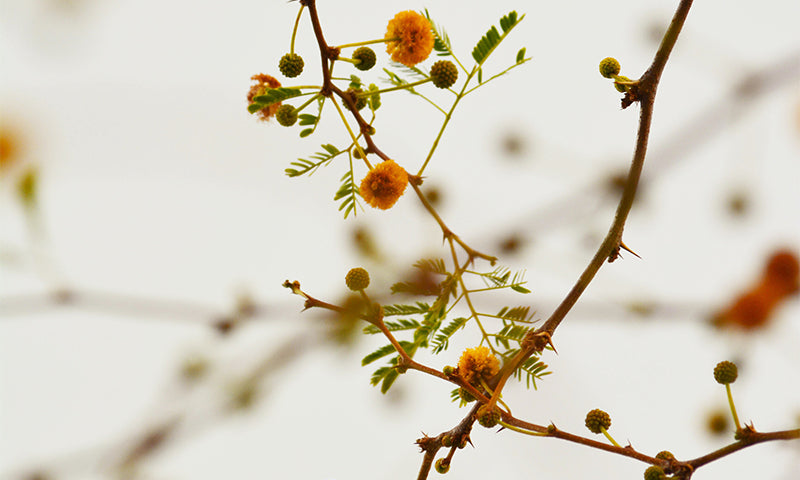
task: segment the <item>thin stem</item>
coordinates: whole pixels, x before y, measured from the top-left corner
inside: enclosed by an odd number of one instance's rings
[[[360,60],[350,59],[352,58],[344,57],[341,56],[337,58],[337,61],[343,61],[356,65],[360,64],[361,62]]]
[[[364,97],[369,96],[376,93],[380,94],[400,90],[407,89],[433,81],[430,77],[425,79],[414,82],[375,91],[369,91],[359,94],[360,97]]]
[[[730,384],[725,384],[728,401],[731,411],[736,427],[737,432],[741,431],[742,429],[737,413],[734,402],[732,396],[731,387],[730,389]]]
[[[476,258],[481,258],[487,261],[493,266],[497,260],[496,257],[481,253],[471,248],[450,230],[430,203],[420,189],[418,183],[421,183],[421,178],[412,175],[408,182],[412,187],[425,208],[437,222],[439,224],[445,238],[451,238],[463,248],[470,258],[470,261]]]
[[[438,144],[451,118],[456,107],[465,94],[467,86],[477,70],[478,69],[473,69],[469,74],[461,90],[448,111],[445,115],[445,119],[442,124],[425,160],[416,175],[421,177],[424,171],[432,157],[434,152],[438,146]]]
[[[321,96],[322,95],[319,94],[315,95],[298,107],[297,106],[296,110],[298,113],[314,101],[321,97]]]
[[[520,433],[532,436],[539,437],[545,437],[549,435],[547,433],[531,431],[518,427],[500,420],[498,423],[505,428]]]
[[[343,112],[338,104],[334,98],[331,100],[340,116],[346,128],[362,159],[363,159],[369,170],[372,170],[373,168],[367,158],[365,153],[362,149],[358,143],[355,135],[351,129]]]
[[[601,427],[601,431],[606,438],[615,446],[619,448],[622,448],[616,441],[607,431],[605,428]]]
[[[351,43],[339,45],[334,48],[341,49],[368,45],[372,44],[383,43],[400,40],[400,39],[396,37],[394,38],[384,38],[358,42]]]
[[[294,26],[292,33],[290,47],[290,53],[294,54],[295,41],[296,35],[298,28],[300,19],[303,11],[306,5],[301,4],[301,8],[299,10],[295,21]]]
[[[469,296],[463,280],[463,268],[459,265],[454,243],[452,237],[448,237],[447,241],[450,247],[452,257],[455,269],[454,276],[457,280],[462,291],[462,295],[468,306],[470,313],[470,318],[474,318],[483,338],[488,340],[488,335],[481,322]],[[493,354],[497,354],[491,343],[487,342]]]

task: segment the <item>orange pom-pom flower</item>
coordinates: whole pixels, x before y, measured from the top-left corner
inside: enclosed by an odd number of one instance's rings
[[[386,160],[375,167],[365,176],[360,185],[360,194],[370,206],[386,210],[392,207],[403,194],[408,182],[408,174],[404,169],[392,160]]]
[[[398,13],[388,24],[385,39],[387,39],[387,51],[391,56],[392,60],[410,67],[428,58],[434,46],[434,36],[430,22],[422,15],[413,11],[404,11]]]

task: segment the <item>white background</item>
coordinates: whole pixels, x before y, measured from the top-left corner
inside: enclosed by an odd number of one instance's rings
[[[250,75],[277,72],[277,61],[287,50],[297,3],[240,0],[230,2],[1,0],[0,5],[0,121],[21,133],[21,166],[37,164],[41,173],[40,234],[31,228],[13,193],[15,169],[2,178],[0,209],[0,475],[14,479],[39,468],[57,478],[109,478],[132,440],[175,412],[184,412],[184,423],[165,448],[139,465],[139,479],[267,478],[328,479],[415,478],[421,457],[413,440],[452,428],[465,413],[449,401],[450,386],[412,372],[398,380],[393,395],[381,396],[359,359],[383,343],[372,337],[340,349],[324,346],[301,350],[299,338],[317,340],[327,319],[300,311],[302,302],[280,286],[285,279],[300,280],[309,294],[336,301],[347,269],[362,263],[372,271],[376,293],[421,256],[444,256],[437,227],[409,192],[391,211],[360,210],[357,220],[343,221],[332,199],[345,166],[338,163],[308,178],[290,179],[282,174],[289,162],[317,151],[320,143],[346,144],[346,134],[329,109],[319,134],[301,141],[296,130],[258,122],[244,109]],[[723,358],[742,361],[734,393],[741,417],[762,430],[795,428],[800,414],[800,313],[796,297],[776,312],[769,329],[748,335],[713,330],[707,316],[756,281],[765,259],[775,247],[800,247],[800,84],[798,77],[800,3],[778,0],[753,4],[707,0],[694,6],[661,82],[641,196],[625,230],[625,242],[640,254],[606,266],[554,338],[560,354],[544,358],[554,372],[535,391],[512,385],[504,398],[518,417],[589,436],[582,423],[588,409],[603,408],[613,416],[612,435],[650,455],[667,448],[683,460],[700,456],[730,442],[704,433],[706,414],[724,403],[724,389],[712,381],[711,370]],[[506,67],[522,45],[534,60],[464,100],[425,175],[445,196],[440,212],[450,227],[476,248],[495,253],[506,234],[519,231],[528,241],[522,254],[500,259],[507,266],[526,269],[531,295],[486,299],[485,310],[526,302],[544,319],[582,271],[612,219],[616,197],[597,185],[628,164],[635,136],[637,109],[619,110],[619,96],[597,70],[599,60],[611,54],[621,60],[624,74],[635,78],[648,66],[656,47],[652,32],[666,26],[676,2],[497,2],[319,2],[326,37],[332,45],[380,37],[397,10],[426,8],[445,27],[462,62],[488,26],[512,8],[528,15],[486,68]],[[472,446],[456,454],[449,478],[639,478],[647,465],[573,444],[475,428]],[[411,172],[419,168],[441,119],[418,99],[401,93],[384,96],[375,141]],[[800,467],[800,448],[796,442],[757,446],[701,469],[694,478],[790,479]],[[278,364],[260,381],[262,395],[252,409],[230,415],[224,402],[237,380],[291,338],[300,354]],[[263,313],[223,338],[210,326],[244,291],[263,307]],[[45,296],[57,289],[133,296],[133,306],[52,306]],[[794,58],[793,74],[775,74],[775,85],[746,100],[731,93],[742,77]],[[391,260],[389,267],[363,263],[350,243],[355,226],[370,228]],[[319,82],[313,38],[306,18],[298,34],[297,50],[307,62],[302,84]],[[194,355],[210,361],[209,378],[194,389],[179,382],[180,365]],[[445,354],[424,360],[437,367],[452,364],[475,337],[467,332]],[[746,193],[750,208],[742,218],[730,216],[725,205],[734,192]],[[626,312],[626,305],[645,300],[665,307],[645,319]],[[523,141],[523,154],[511,156],[500,147],[509,136]],[[384,75],[377,69],[359,76],[376,82]]]

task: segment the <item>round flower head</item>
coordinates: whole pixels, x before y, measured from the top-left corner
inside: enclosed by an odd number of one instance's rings
[[[717,383],[725,385],[734,383],[738,376],[738,368],[733,362],[727,361],[722,361],[715,366],[714,371],[714,377]]]
[[[615,58],[611,57],[607,57],[602,60],[599,65],[599,70],[602,76],[606,78],[611,78],[615,75],[619,75],[621,67],[619,63]]]
[[[501,418],[501,413],[499,409],[495,406],[490,407],[487,405],[483,405],[477,410],[476,414],[478,423],[486,428],[491,428],[497,425]]]
[[[263,94],[268,89],[272,89],[280,87],[281,83],[272,76],[264,74],[258,74],[251,77],[256,83],[252,85],[248,93],[247,98],[248,104],[252,104],[255,97]],[[258,114],[261,120],[267,121],[277,112],[281,105],[281,103],[277,102],[258,111]]]
[[[667,479],[665,471],[659,466],[654,465],[649,467],[648,467],[644,473],[644,480],[663,480]]]
[[[360,194],[370,206],[386,210],[392,207],[403,194],[408,182],[408,175],[406,171],[392,160],[386,160],[375,167],[365,176],[360,185]]]
[[[488,379],[498,373],[500,365],[498,360],[486,346],[479,346],[472,348],[466,349],[460,358],[458,364],[458,371],[461,377],[467,382],[474,385],[478,385],[481,378]]]
[[[430,76],[435,86],[442,89],[451,87],[456,82],[458,75],[458,71],[456,66],[451,61],[441,60],[433,64],[430,71]]]
[[[585,424],[588,429],[593,433],[598,434],[602,432],[602,429],[609,429],[611,425],[611,419],[608,413],[599,409],[594,409],[587,413]]]
[[[434,37],[430,22],[422,15],[413,11],[404,11],[397,14],[388,24],[385,37],[388,41],[387,50],[393,61],[398,62],[410,67],[425,60],[431,53],[434,43]]]
[[[294,53],[287,53],[279,60],[279,69],[284,76],[291,78],[295,77],[301,74],[303,70],[304,64],[302,57]]]
[[[353,291],[360,291],[365,289],[369,286],[370,280],[368,272],[364,268],[358,267],[349,270],[345,278],[345,281],[348,288]]]
[[[368,47],[363,46],[353,51],[353,59],[359,61],[355,65],[356,68],[365,72],[375,66],[377,60],[376,55],[374,51]]]
[[[287,104],[285,105],[281,105],[275,113],[275,117],[279,124],[283,126],[291,126],[295,124],[298,118],[298,111],[291,105]]]

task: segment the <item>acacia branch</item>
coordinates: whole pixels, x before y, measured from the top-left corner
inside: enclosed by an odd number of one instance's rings
[[[652,457],[637,451],[631,445],[620,447],[563,431],[552,425],[546,427],[521,420],[509,415],[503,415],[504,423],[532,432],[536,432],[542,436],[558,438],[575,443],[635,459],[644,463],[662,466],[667,473],[675,473],[680,478],[690,478],[692,473],[698,468],[738,451],[760,443],[771,441],[800,439],[800,429],[769,432],[757,432],[750,427],[745,427],[740,433],[740,437],[738,441],[703,456],[688,461],[670,460]]]
[[[770,441],[783,440],[793,440],[800,439],[800,429],[787,430],[772,432],[756,432],[745,426],[744,432],[747,432],[740,440],[708,454],[686,462],[695,469],[735,452],[754,445]]]
[[[627,218],[633,204],[646,155],[655,98],[657,87],[667,61],[685,21],[693,0],[681,0],[679,5],[648,70],[630,88],[623,100],[623,108],[635,101],[640,104],[640,114],[635,149],[623,192],[613,221],[606,236],[592,259],[570,291],[542,326],[528,334],[519,353],[503,367],[498,378],[494,396],[498,396],[507,380],[520,364],[536,352],[541,352],[550,341],[557,328],[591,282],[603,264],[616,258],[622,243],[622,235]]]

